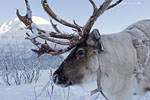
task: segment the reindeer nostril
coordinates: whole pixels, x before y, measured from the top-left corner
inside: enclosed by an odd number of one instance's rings
[[[65,83],[66,80],[67,82],[67,80],[61,72],[57,73],[54,73],[53,78],[54,83],[58,84],[63,83]]]
[[[57,85],[58,81],[58,74],[54,74],[53,77],[54,84],[55,82]]]
[[[59,80],[62,81],[66,80],[65,79],[64,75],[61,73],[60,74]]]

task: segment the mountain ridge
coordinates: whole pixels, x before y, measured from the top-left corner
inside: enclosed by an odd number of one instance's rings
[[[8,33],[6,32],[11,32],[16,31],[20,29],[27,29],[25,28],[26,26],[17,18],[13,18],[15,19],[8,21],[10,22],[4,22],[4,23],[0,25],[0,35],[3,34]],[[40,17],[33,16],[33,18],[32,18],[34,23],[38,25],[40,28],[43,28],[47,30],[53,30],[52,25],[51,27],[50,22]]]

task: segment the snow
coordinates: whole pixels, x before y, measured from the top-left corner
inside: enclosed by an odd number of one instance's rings
[[[54,85],[54,86],[53,93],[51,95],[51,100],[67,100],[67,98],[69,98],[68,100],[95,100],[95,98],[100,94],[93,95],[95,96],[90,96],[90,90],[86,87],[90,87],[89,86],[81,87],[77,86],[66,88],[62,88],[55,85],[52,82],[53,81],[48,79],[50,79],[49,72],[48,70],[44,70],[42,75],[38,82],[38,83],[29,84],[17,86],[0,86],[0,96],[2,100],[35,100],[36,97],[37,99],[38,100],[43,100],[41,99],[48,100],[49,100],[50,96],[50,95],[47,94],[48,90],[51,94],[52,86]],[[48,82],[49,81],[51,81],[50,82],[49,86],[45,88],[45,87]],[[42,89],[46,88],[45,89],[45,90]],[[36,93],[37,97],[35,95]],[[98,97],[101,98],[103,97]],[[103,100],[105,99],[100,99]]]
[[[9,31],[15,31],[19,29],[25,28],[25,25],[21,22],[20,22],[18,18],[16,18],[8,22],[4,22],[1,26],[0,24],[0,34],[3,34]],[[52,31],[53,31],[53,29],[50,24],[50,22],[40,17],[33,16],[32,19],[35,24],[40,25],[40,28],[44,28],[45,30],[45,26],[47,30],[48,29]]]
[[[92,83],[86,84],[83,86],[74,86],[66,88],[59,87],[53,84],[52,79],[51,81],[49,70],[43,70],[42,75],[38,81],[37,83],[28,84],[17,86],[4,86],[0,85],[0,94],[1,100],[106,100],[100,95],[102,94],[97,93],[92,96],[90,94],[91,90],[95,88],[94,86],[96,86],[95,83]],[[146,95],[141,99],[139,100],[150,100],[150,93],[146,93]],[[134,100],[138,100],[136,96]],[[53,88],[53,93],[52,90],[52,86]]]
[[[46,24],[50,25],[50,22],[40,17],[34,16],[33,15],[32,19],[35,24],[39,25]]]
[[[9,43],[11,44],[17,42],[17,44],[20,40],[20,44],[22,42],[26,42],[28,41],[24,39],[27,37],[25,33],[27,33],[31,34],[31,32],[27,29],[26,29],[24,24],[21,22],[20,22],[18,18],[16,18],[8,22],[4,22],[1,26],[0,24],[0,43],[8,44]],[[54,31],[54,30],[51,25],[50,22],[44,19],[39,17],[33,16],[33,22],[40,28],[44,30],[53,31]]]
[[[8,23],[8,25],[5,24],[7,23],[3,23],[0,27],[0,34],[7,32],[10,28]]]

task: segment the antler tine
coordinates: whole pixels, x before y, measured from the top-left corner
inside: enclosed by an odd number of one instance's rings
[[[82,31],[80,27],[73,24],[71,24],[64,20],[58,17],[52,10],[47,3],[47,0],[42,0],[42,5],[44,9],[47,13],[49,15],[55,20],[60,23],[64,25],[78,30],[79,33],[83,32]],[[80,33],[79,35],[81,35]]]
[[[25,0],[27,11],[27,17],[30,21],[31,18],[32,21],[32,12],[30,8],[30,6],[28,2],[28,0]]]
[[[38,36],[43,39],[57,44],[64,45],[71,45],[75,43],[73,42],[65,42],[61,41],[51,38],[49,38],[45,36],[41,35],[42,36]]]
[[[93,14],[97,11],[97,9],[96,4],[92,1],[94,0],[89,0],[93,7],[93,11],[94,9]]]
[[[33,43],[33,44],[39,48],[39,50],[31,49],[32,51],[38,54],[38,58],[39,57],[45,53],[52,52],[57,52],[49,46],[45,40],[45,43],[43,44],[35,40],[37,39],[34,38],[32,39],[29,40]],[[29,38],[30,35],[27,33],[26,34]]]
[[[57,24],[54,24],[51,19],[50,22],[52,26],[56,32],[61,33],[59,29],[57,28]]]
[[[48,44],[45,40],[45,42],[46,43],[42,44],[38,42],[35,40],[34,39],[33,43],[36,42],[38,47],[39,47],[39,50],[31,49],[32,51],[38,54],[38,58],[39,57],[44,54],[47,53],[49,54],[50,53],[54,52],[55,54],[56,50],[52,49]]]
[[[58,55],[65,53],[69,51],[77,45],[75,44],[76,45],[71,45],[64,49],[57,50],[56,52],[52,53],[52,55],[55,55],[53,56]]]
[[[108,7],[107,10],[108,10],[116,6],[122,2],[124,0],[119,0],[117,1],[113,4]]]
[[[73,20],[73,22],[74,24],[82,29],[83,27],[77,24],[75,20]]]
[[[28,21],[26,20],[26,16],[21,16],[18,9],[17,10],[16,14],[19,19],[27,26],[29,25]]]
[[[31,39],[30,41],[39,48],[38,50],[34,49],[30,49],[34,52],[37,53],[38,57],[39,57],[46,53],[49,54],[51,54],[55,56],[55,55],[59,55],[64,53],[72,49],[75,45],[76,44],[70,45],[66,48],[64,49],[56,50],[50,47],[46,41],[45,42],[44,44],[43,44],[39,42],[35,40],[37,39]],[[26,34],[29,36],[29,35],[27,32]]]
[[[73,47],[72,45],[64,49],[56,50],[55,50],[50,47],[49,48],[49,44],[48,46],[45,42],[45,44],[43,44],[39,50],[32,49],[32,51],[38,54],[38,58],[39,57],[44,54],[46,54],[44,53],[50,54],[54,56],[62,54],[66,52],[67,52],[73,48],[74,48],[75,44]]]
[[[28,0],[25,0],[27,11],[26,15],[25,16],[21,16],[18,9],[17,10],[16,14],[19,19],[32,31],[31,29],[31,25],[33,21],[32,20],[32,12],[30,8],[30,6],[28,2]]]

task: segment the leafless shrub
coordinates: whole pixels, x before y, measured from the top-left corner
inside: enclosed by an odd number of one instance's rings
[[[17,69],[17,67],[14,67],[12,71],[13,71],[13,72],[12,76],[16,85],[21,85],[22,79],[22,74],[23,76],[22,72]]]
[[[41,92],[39,94],[40,97],[43,93],[43,92],[47,92],[45,93],[49,96],[49,100],[53,99],[52,98],[52,96],[54,92],[54,85],[52,81],[52,70],[50,69],[49,73],[50,77],[49,80],[43,88]],[[47,88],[50,87],[51,87],[51,89]]]
[[[8,68],[8,64],[4,59],[5,66],[3,67],[5,67],[3,71],[1,72],[1,76],[4,82],[5,84],[6,82],[6,85],[10,86],[11,84],[10,80],[11,82],[11,73],[9,69]]]
[[[2,79],[3,83],[9,86],[11,85],[15,85],[28,84],[28,83],[30,84],[34,82],[36,83],[38,80],[41,74],[40,75],[41,71],[40,68],[40,64],[37,62],[30,64],[23,65],[23,71],[22,69],[20,70],[15,63],[10,65],[5,59],[4,62],[4,66],[3,64],[4,69],[2,71],[1,69],[0,76]]]

